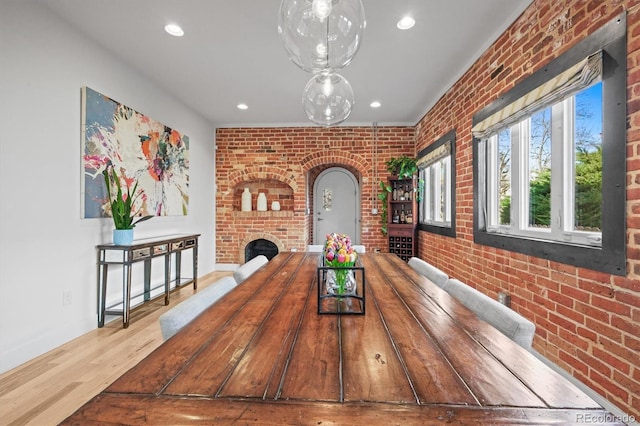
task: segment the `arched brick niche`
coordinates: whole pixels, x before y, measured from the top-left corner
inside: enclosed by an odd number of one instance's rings
[[[232,206],[234,211],[241,211],[241,202],[244,189],[248,188],[251,194],[252,206],[251,211],[257,211],[257,198],[259,193],[265,193],[267,200],[267,209],[272,210],[271,206],[274,200],[279,202],[281,211],[294,211],[294,195],[293,188],[288,184],[279,180],[273,179],[259,179],[257,180],[249,180],[238,183],[233,190],[233,202]]]

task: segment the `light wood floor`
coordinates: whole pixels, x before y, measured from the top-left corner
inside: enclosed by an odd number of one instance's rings
[[[101,329],[96,329],[12,370],[0,375],[0,425],[56,425],[135,365],[163,342],[158,321],[159,315],[194,293],[190,284],[172,293],[170,305],[164,306],[162,297],[132,312],[129,328],[123,330],[121,318],[107,324]],[[214,272],[198,279],[198,287],[203,288],[231,272]]]

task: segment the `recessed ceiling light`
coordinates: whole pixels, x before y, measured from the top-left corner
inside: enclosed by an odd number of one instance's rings
[[[237,105],[237,108],[241,110],[247,110],[248,108],[247,104],[241,103]]]
[[[406,30],[411,28],[415,25],[415,21],[412,17],[408,16],[404,16],[397,24],[397,28],[402,30]]]
[[[173,36],[179,37],[184,35],[184,32],[181,27],[176,24],[167,24],[164,28],[167,33]]]
[[[373,101],[372,103],[371,101],[370,107],[373,108],[379,108],[381,105],[382,104],[378,101]]]

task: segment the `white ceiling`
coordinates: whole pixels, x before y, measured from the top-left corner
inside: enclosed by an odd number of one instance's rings
[[[289,61],[277,32],[277,16],[280,0],[39,0],[84,34],[109,50],[123,61],[219,127],[311,125],[301,107],[302,91],[310,76]],[[351,115],[342,125],[400,124],[414,126],[424,114],[522,12],[533,0],[363,0],[367,23],[361,48],[352,63],[341,72],[353,86],[356,102]],[[406,14],[411,14],[418,22],[410,31],[399,31],[395,23]],[[170,36],[162,30],[167,23],[177,23],[183,27],[185,35],[179,38]],[[383,103],[379,109],[372,109],[369,105],[374,99]],[[243,111],[236,108],[237,103],[246,103],[250,109]]]

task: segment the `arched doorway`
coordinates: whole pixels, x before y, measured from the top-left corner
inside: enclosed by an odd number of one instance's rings
[[[314,183],[313,192],[313,244],[323,244],[325,240],[325,235],[332,232],[348,234],[351,238],[354,244],[360,243],[360,189],[357,179],[349,170],[341,167],[331,167],[320,173]]]

